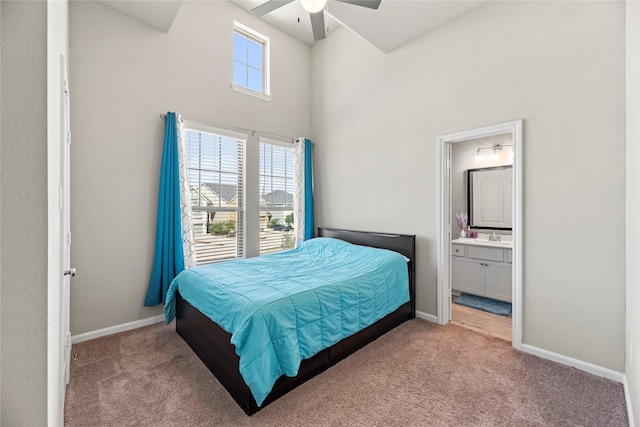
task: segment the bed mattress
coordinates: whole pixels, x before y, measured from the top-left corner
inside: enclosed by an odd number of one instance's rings
[[[240,360],[240,371],[259,407],[281,375],[296,376],[301,361],[369,326],[409,301],[408,271],[405,257],[396,252],[351,244],[340,240],[328,238],[314,238],[303,243],[293,250],[257,257],[202,266],[183,271],[172,282],[167,295],[165,314],[168,323],[175,317],[175,300],[177,291],[188,302],[230,334]]]

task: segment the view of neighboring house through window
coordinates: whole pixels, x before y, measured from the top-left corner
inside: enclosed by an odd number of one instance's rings
[[[192,221],[197,263],[202,264],[245,257],[245,221],[258,217],[257,212],[246,214],[244,199],[246,177],[245,162],[245,135],[197,124],[185,122],[185,136],[188,176],[193,217]],[[295,246],[293,226],[293,145],[261,138],[259,145],[259,171],[251,171],[249,181],[259,185],[259,249],[262,254],[290,249]],[[251,241],[252,249],[257,242]]]
[[[260,195],[260,254],[294,248],[295,240],[293,229],[293,147],[260,143],[260,171],[259,175]]]
[[[236,22],[234,26],[234,62],[233,79],[234,89],[244,88],[262,94],[269,95],[268,51],[269,46],[268,39],[260,34]]]
[[[185,133],[186,141],[188,174],[193,214],[193,226],[197,263],[201,264],[244,256],[243,216],[244,168],[244,140],[187,128]]]

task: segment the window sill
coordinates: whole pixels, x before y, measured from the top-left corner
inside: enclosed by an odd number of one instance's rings
[[[232,89],[238,92],[258,98],[269,102],[272,100],[272,97],[269,95],[255,91],[252,90],[244,87],[233,84],[231,84]]]

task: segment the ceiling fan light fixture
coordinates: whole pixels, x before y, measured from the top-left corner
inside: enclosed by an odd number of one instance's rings
[[[317,13],[323,10],[327,2],[327,0],[300,0],[301,3],[303,7],[307,12],[312,13]]]

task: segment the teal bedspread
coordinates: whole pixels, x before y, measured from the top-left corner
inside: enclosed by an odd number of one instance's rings
[[[376,322],[409,300],[407,258],[395,252],[356,245],[330,238],[314,238],[303,243],[293,250],[252,258],[214,264],[184,270],[171,282],[165,305],[165,315],[168,324],[175,316],[176,290],[188,302],[228,332],[240,358],[240,371],[259,407],[281,375],[296,376],[301,361]]]

